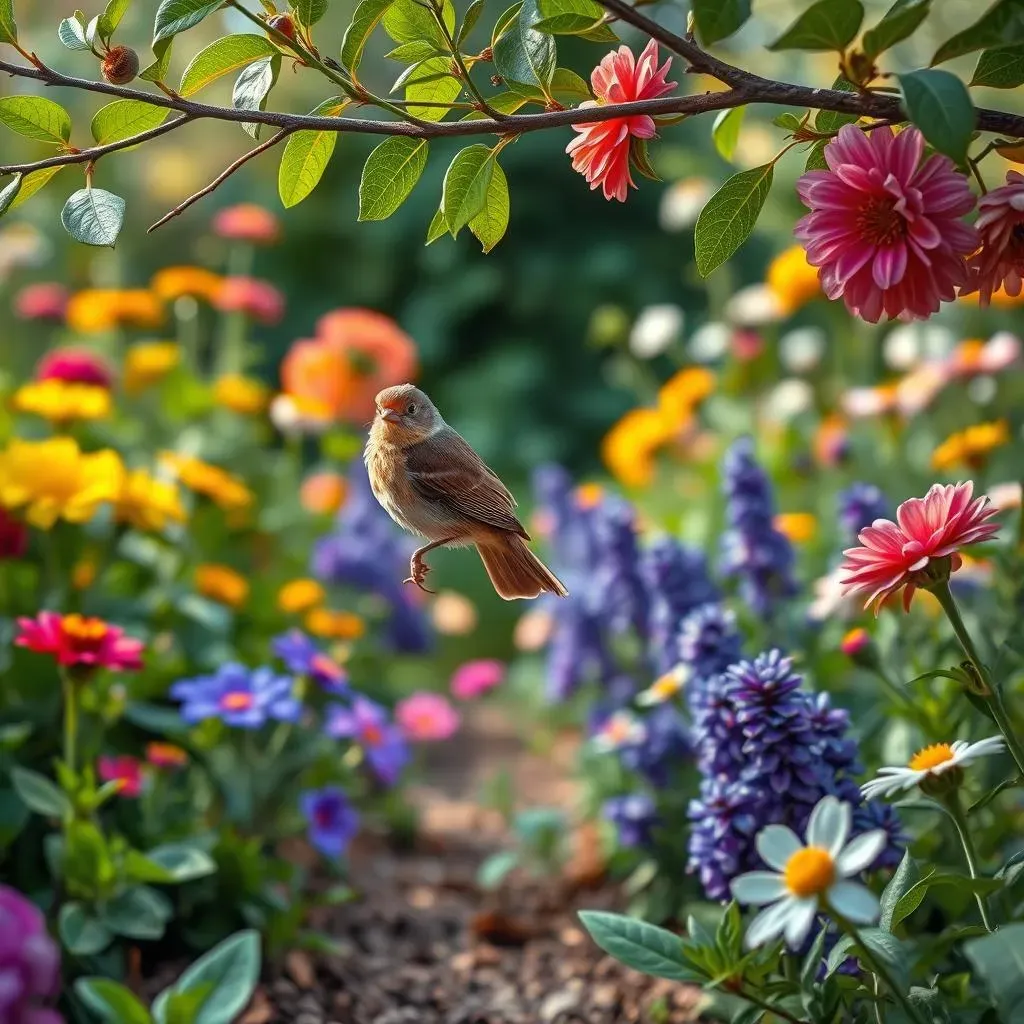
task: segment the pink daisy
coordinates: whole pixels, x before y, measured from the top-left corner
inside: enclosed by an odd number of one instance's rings
[[[924,141],[919,130],[910,126],[896,135],[888,126],[867,133],[852,125],[845,125],[823,151],[829,169],[803,173],[797,184],[798,197],[812,211],[797,222],[793,235],[804,243],[809,263],[818,268],[822,288],[830,299],[842,297],[849,311],[873,324],[882,318],[925,319],[937,311],[941,302],[952,300],[967,278],[965,260],[977,247],[977,233],[961,219],[974,208],[975,199],[967,180],[947,157],[935,154],[922,161]]]
[[[903,588],[903,607],[908,610],[917,587],[926,586],[939,577],[929,574],[929,562],[949,557],[949,572],[955,571],[962,565],[959,549],[967,545],[990,539],[1000,530],[998,524],[987,521],[998,512],[986,495],[973,499],[973,481],[947,485],[933,484],[925,497],[908,499],[897,509],[897,523],[878,518],[858,535],[861,546],[845,550],[841,570],[847,574],[841,582],[853,592],[867,595],[865,606],[874,605],[876,616],[881,603]]]
[[[583,174],[593,190],[601,186],[606,199],[626,200],[629,187],[636,187],[630,172],[632,139],[647,140],[656,136],[656,123],[650,115],[635,115],[571,126],[579,135],[568,144],[565,151],[571,155],[573,169]],[[654,98],[673,91],[677,84],[665,81],[672,59],[658,67],[659,54],[656,42],[652,39],[637,60],[626,45],[604,57],[591,74],[591,85],[597,100],[584,102],[580,107],[591,107],[597,104],[614,104]]]
[[[423,741],[435,741],[448,739],[457,731],[460,724],[460,715],[444,696],[430,692],[417,692],[399,702],[395,710],[395,719],[409,739]]]
[[[97,352],[87,348],[70,346],[53,350],[42,357],[36,366],[35,375],[36,380],[58,379],[67,383],[92,385],[108,389],[112,387],[114,380],[114,371],[104,357]]]
[[[85,617],[77,613],[64,616],[52,611],[42,611],[34,618],[18,618],[19,631],[14,643],[36,652],[50,655],[61,665],[79,669],[89,670],[102,667],[118,671],[139,671],[142,667],[143,642],[125,636],[123,630],[94,617]]]
[[[451,693],[460,700],[468,700],[473,699],[500,685],[505,677],[505,665],[496,659],[479,659],[464,663],[453,674],[450,685]]]
[[[120,796],[128,798],[136,798],[140,796],[142,789],[142,779],[141,762],[137,759],[128,755],[100,756],[97,765],[99,778],[104,782],[117,781],[121,782],[121,787],[118,792]]]
[[[1011,169],[1007,173],[1006,184],[983,195],[978,203],[979,215],[975,226],[981,237],[981,249],[969,260],[969,276],[967,284],[961,291],[962,295],[978,292],[980,305],[988,306],[993,293],[1002,287],[1006,294],[1013,297],[1020,296],[1024,283],[1024,175]]]

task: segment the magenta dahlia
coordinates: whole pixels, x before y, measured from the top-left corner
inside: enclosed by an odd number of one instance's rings
[[[962,295],[978,292],[981,305],[988,306],[993,293],[1001,289],[1011,297],[1020,296],[1024,283],[1024,175],[1016,171],[1007,171],[1006,184],[983,195],[978,204],[979,214],[976,224],[982,247],[968,262],[969,274],[967,286],[960,291]]]
[[[964,175],[959,173],[950,159],[937,153],[922,161],[924,141],[919,129],[909,127],[896,134],[887,126],[868,132],[847,124],[823,150],[829,170],[808,171],[796,183],[800,199],[811,211],[798,222],[793,235],[804,244],[809,263],[818,268],[822,288],[830,299],[842,297],[850,312],[873,324],[882,318],[925,319],[937,311],[941,302],[952,300],[967,278],[965,258],[977,249],[977,232],[961,219],[974,208],[975,198]]]

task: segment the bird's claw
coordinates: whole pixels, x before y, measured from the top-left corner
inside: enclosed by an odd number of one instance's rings
[[[413,584],[426,593],[433,594],[436,592],[425,586],[423,582],[430,571],[431,567],[421,560],[417,559],[410,564],[410,571],[411,575],[403,580],[403,584]]]

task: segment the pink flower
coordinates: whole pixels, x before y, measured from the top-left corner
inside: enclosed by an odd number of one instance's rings
[[[460,715],[444,696],[429,692],[417,692],[399,702],[395,710],[395,720],[409,739],[424,741],[434,741],[448,739],[456,732],[460,724]]]
[[[69,383],[90,385],[110,389],[114,380],[114,372],[110,365],[99,353],[85,347],[63,347],[49,352],[40,359],[35,369],[35,379],[39,381],[50,379],[57,379]]]
[[[998,511],[984,495],[972,501],[973,481],[951,485],[933,484],[925,497],[908,499],[897,509],[897,523],[880,518],[861,531],[858,538],[862,546],[845,550],[841,570],[847,573],[841,582],[855,593],[868,594],[865,607],[874,604],[876,613],[886,599],[904,588],[903,605],[908,611],[917,586],[928,586],[959,568],[962,560],[958,552],[961,547],[992,538],[999,530],[998,524],[987,521]],[[930,566],[931,561],[949,558],[948,566]]]
[[[24,524],[10,516],[4,509],[0,507],[0,561],[21,558],[27,550],[29,537],[28,529]]]
[[[506,669],[503,663],[494,659],[480,659],[464,663],[456,670],[451,680],[450,689],[455,697],[462,700],[473,699],[500,685],[504,681]]]
[[[221,210],[215,217],[212,225],[215,233],[225,238],[259,244],[270,244],[278,240],[280,232],[278,220],[271,212],[260,206],[250,203],[244,203]]]
[[[116,756],[101,756],[98,760],[98,775],[103,782],[120,781],[121,785],[118,795],[128,798],[137,798],[141,794],[142,786],[141,762],[137,759],[128,755],[118,755]]]
[[[987,193],[978,202],[979,215],[975,226],[981,237],[981,247],[969,261],[969,278],[960,295],[978,292],[981,306],[989,305],[993,293],[1002,288],[1008,296],[1018,297],[1024,285],[1024,175],[1011,169],[1007,173],[1006,184]]]
[[[830,299],[842,298],[850,311],[868,322],[878,322],[880,318],[925,319],[938,310],[940,302],[952,300],[967,278],[965,258],[977,248],[977,233],[960,219],[972,210],[975,200],[966,179],[946,156],[932,155],[922,162],[924,140],[919,130],[910,126],[895,136],[889,127],[875,128],[869,135],[853,125],[845,125],[823,151],[830,170],[806,172],[796,186],[801,201],[813,211],[797,222],[793,235],[804,243],[809,263],[818,268],[823,290]]]
[[[117,671],[139,671],[142,667],[143,642],[125,636],[123,630],[100,619],[74,614],[63,616],[53,611],[42,611],[34,618],[18,618],[19,631],[15,644],[36,652],[51,655],[60,665],[83,669],[108,668]]]
[[[636,187],[630,172],[633,139],[646,140],[656,136],[656,123],[650,115],[635,115],[571,126],[579,135],[566,146],[566,152],[571,155],[573,169],[583,174],[593,190],[601,186],[606,199],[626,200],[629,187]],[[654,98],[675,90],[676,84],[665,81],[672,59],[658,68],[658,45],[652,38],[637,61],[626,45],[605,56],[591,74],[591,84],[598,101],[586,101],[580,107],[591,107],[597,104],[614,104]]]
[[[41,320],[59,323],[63,322],[69,297],[67,289],[61,284],[54,282],[42,282],[29,285],[20,290],[14,300],[14,312],[17,317],[24,320]]]
[[[280,291],[268,282],[248,277],[236,276],[225,278],[213,303],[219,310],[227,312],[240,311],[253,319],[265,324],[272,325],[280,321],[284,313],[284,298]]]

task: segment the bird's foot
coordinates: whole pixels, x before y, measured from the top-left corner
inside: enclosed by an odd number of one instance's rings
[[[422,591],[432,594],[436,592],[423,585],[427,574],[431,571],[431,567],[424,562],[421,557],[414,557],[410,563],[410,576],[403,580],[404,585],[411,583],[419,587]]]

